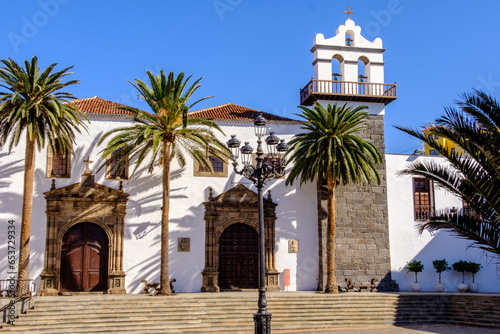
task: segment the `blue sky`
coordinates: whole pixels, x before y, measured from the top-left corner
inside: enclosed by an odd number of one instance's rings
[[[305,0],[272,1],[226,0],[185,1],[26,0],[3,2],[0,24],[0,59],[12,58],[19,62],[37,55],[42,66],[57,62],[61,67],[74,66],[72,78],[80,80],[81,84],[70,89],[79,98],[96,96],[134,106],[141,107],[132,86],[126,80],[145,79],[145,70],[182,72],[204,78],[196,97],[216,96],[198,105],[197,109],[230,102],[288,117],[298,112],[299,91],[313,75],[311,47],[315,33],[323,33],[327,38],[334,35],[336,28],[347,19],[343,12],[349,5],[355,13],[351,17],[362,29],[362,34],[369,40],[379,37],[383,39],[386,83],[398,83],[398,99],[386,107],[386,151],[392,153],[408,153],[420,146],[419,142],[391,126],[398,125],[418,127],[432,121],[443,113],[443,108],[454,104],[462,93],[477,88],[500,98],[500,68],[497,64],[499,55],[500,5],[499,1],[349,0],[325,1]]]

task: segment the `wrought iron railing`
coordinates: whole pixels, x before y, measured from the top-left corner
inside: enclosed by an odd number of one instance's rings
[[[0,322],[0,327],[1,329],[1,324],[6,323],[13,325],[20,313],[25,313],[27,309],[33,307],[33,295],[36,290],[36,285],[32,279],[28,280],[21,280],[22,283],[26,283],[20,285],[20,290],[16,291],[18,280],[13,279],[11,280],[0,280],[0,294],[1,300],[7,300],[6,304],[0,307],[0,314],[2,318]]]
[[[415,206],[415,220],[422,221],[430,220],[429,219],[430,217],[434,215],[434,207],[432,206]]]
[[[397,97],[396,84],[361,82],[338,81],[332,80],[323,80],[313,79],[300,91],[300,98],[302,102],[312,94],[320,94],[343,95],[360,95],[378,97],[390,97],[395,98]]]

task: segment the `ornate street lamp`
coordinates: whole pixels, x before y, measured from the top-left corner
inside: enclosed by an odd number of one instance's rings
[[[263,205],[263,188],[268,180],[282,177],[285,173],[285,154],[288,150],[288,146],[283,139],[280,140],[273,132],[265,139],[268,149],[268,155],[264,157],[265,153],[262,149],[262,138],[266,133],[266,119],[262,116],[257,116],[254,120],[255,135],[257,136],[256,164],[252,165],[252,153],[253,149],[247,141],[240,149],[240,141],[233,134],[227,144],[232,153],[231,157],[235,173],[244,176],[256,185],[258,192],[259,241],[259,290],[258,311],[254,314],[255,328],[255,334],[271,334],[271,315],[267,310],[265,278],[265,235]],[[237,160],[241,152],[242,170],[238,170],[238,164]]]

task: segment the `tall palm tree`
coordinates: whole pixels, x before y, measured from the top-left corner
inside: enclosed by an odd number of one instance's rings
[[[355,183],[364,182],[369,185],[373,179],[380,184],[380,178],[376,167],[382,160],[381,155],[373,144],[357,136],[358,132],[365,128],[366,106],[352,107],[332,105],[328,104],[325,108],[317,102],[312,109],[301,106],[302,114],[297,114],[307,122],[300,128],[307,131],[294,136],[290,143],[291,162],[295,163],[286,181],[287,185],[292,184],[295,179],[300,179],[300,184],[317,179],[321,182],[327,181],[327,283],[325,287],[325,292],[338,292],[338,288],[335,278],[335,189],[340,184],[345,185],[351,182]]]
[[[148,172],[152,172],[155,166],[160,166],[163,170],[163,200],[161,234],[160,295],[170,295],[168,264],[169,266],[168,232],[169,212],[170,174],[170,164],[175,157],[181,166],[185,166],[185,153],[189,154],[203,166],[212,171],[212,166],[206,154],[210,154],[224,160],[229,156],[229,150],[215,136],[212,130],[222,131],[212,119],[188,118],[187,113],[190,108],[206,98],[201,99],[189,104],[188,100],[200,86],[201,77],[187,88],[191,76],[184,80],[184,73],[180,73],[175,79],[172,71],[167,78],[163,70],[157,76],[147,70],[150,86],[137,78],[132,84],[154,113],[149,113],[136,108],[123,106],[117,108],[130,111],[136,115],[134,124],[129,127],[118,128],[109,131],[100,138],[99,144],[103,143],[106,138],[114,134],[103,151],[103,159],[118,149],[122,149],[122,163],[127,159],[137,158],[136,165],[132,175],[145,159],[149,157]]]
[[[476,91],[472,94],[462,94],[462,101],[457,104],[458,108],[445,108],[445,114],[436,120],[435,124],[428,127],[431,133],[447,139],[465,150],[464,154],[450,151],[433,138],[426,137],[421,131],[403,127],[395,127],[423,141],[436,150],[450,162],[449,167],[431,162],[416,162],[411,164],[402,172],[403,174],[424,176],[432,180],[455,195],[473,208],[476,214],[471,216],[465,212],[461,214],[438,213],[428,221],[419,224],[418,229],[421,234],[426,229],[445,229],[453,231],[461,237],[472,241],[475,246],[500,256],[500,105],[496,99],[480,91]]]
[[[19,256],[18,281],[16,290],[18,294],[25,293],[29,276],[29,269],[30,237],[36,147],[39,151],[48,143],[55,152],[56,146],[64,153],[68,152],[73,153],[72,147],[74,143],[75,132],[80,133],[79,127],[86,128],[84,122],[85,116],[73,105],[67,102],[75,98],[72,94],[59,91],[68,86],[80,83],[76,80],[62,82],[63,77],[72,73],[68,72],[72,67],[53,73],[56,63],[52,64],[43,71],[39,68],[37,57],[33,57],[30,62],[26,60],[22,69],[13,59],[1,60],[4,66],[0,68],[0,86],[8,91],[0,92],[0,147],[7,143],[9,151],[21,141],[24,134],[26,139],[24,181]]]

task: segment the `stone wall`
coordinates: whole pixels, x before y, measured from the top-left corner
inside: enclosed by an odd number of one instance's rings
[[[380,185],[374,184],[369,186],[350,184],[346,186],[338,186],[336,193],[336,278],[338,285],[344,284],[346,278],[352,278],[354,283],[368,283],[373,278],[377,279],[380,289],[387,287],[391,281],[387,197],[386,188],[386,167],[385,158],[378,168],[381,181]],[[323,290],[326,283],[326,238],[327,220],[326,185],[318,185],[318,225],[319,247],[319,267],[318,290]],[[368,115],[368,128],[359,134],[363,138],[368,140],[376,146],[383,158],[385,154],[384,133],[384,116]]]

